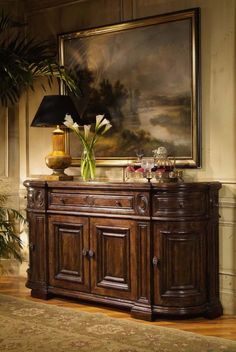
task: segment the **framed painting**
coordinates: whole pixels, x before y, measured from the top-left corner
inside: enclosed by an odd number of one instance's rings
[[[81,118],[81,124],[90,124],[94,122],[97,114],[104,114],[111,122],[112,128],[96,145],[95,153],[97,162],[101,165],[117,166],[125,165],[130,161],[135,159],[140,150],[146,156],[152,156],[152,151],[161,146],[167,147],[169,157],[175,159],[176,165],[180,167],[200,167],[201,163],[200,142],[200,95],[199,8],[161,15],[118,24],[84,30],[59,36],[59,52],[61,65],[73,71],[75,75],[81,90],[81,97],[74,99]],[[69,146],[73,161],[73,165],[78,165],[80,156],[80,145],[72,133],[69,137]]]

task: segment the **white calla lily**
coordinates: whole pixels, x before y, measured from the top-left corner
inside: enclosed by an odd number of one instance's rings
[[[71,116],[72,115],[66,114],[65,119],[64,125],[65,124],[68,128],[72,128],[70,127],[73,126],[74,122]]]
[[[97,115],[96,118],[96,128],[99,126],[104,117],[104,115]]]
[[[81,173],[83,180],[94,179],[96,171],[96,165],[95,160],[93,154],[93,149],[100,136],[106,133],[112,126],[108,119],[104,119],[104,115],[96,115],[96,122],[95,127],[93,133],[91,133],[91,125],[84,125],[83,128],[84,133],[80,131],[80,127],[77,123],[73,121],[71,115],[66,114],[65,118],[64,125],[75,132],[79,138],[82,144],[84,151],[84,156],[81,160]],[[104,126],[104,127],[101,131],[100,129]],[[100,135],[99,134],[99,129],[100,131]]]
[[[112,126],[109,122],[109,120],[105,127],[102,133],[102,135],[106,133]]]
[[[111,122],[107,119],[103,119],[101,122],[99,127],[101,127],[110,123]]]
[[[70,122],[66,121],[63,122],[63,123],[67,128],[71,128],[72,126]]]
[[[79,133],[79,125],[75,122],[74,122],[72,127],[75,132],[78,133]]]
[[[84,136],[86,140],[88,137],[89,137],[91,125],[84,125]]]

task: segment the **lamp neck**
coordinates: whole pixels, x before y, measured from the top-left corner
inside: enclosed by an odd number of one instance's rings
[[[65,152],[65,134],[63,130],[61,128],[60,130],[59,124],[56,129],[53,131],[53,135],[52,139],[53,143],[53,151],[58,151]]]

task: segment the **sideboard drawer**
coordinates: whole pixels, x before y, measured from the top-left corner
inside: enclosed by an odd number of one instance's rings
[[[190,195],[188,194],[164,194],[160,192],[153,196],[153,216],[161,216],[165,215],[167,216],[171,215],[172,217],[187,216],[202,216],[206,214],[206,203],[205,194],[200,192],[195,192]]]
[[[90,193],[71,193],[67,192],[66,194],[61,192],[56,192],[50,191],[48,199],[49,201],[48,209],[63,209],[61,210],[72,209],[82,211],[87,211],[89,208],[89,211],[112,212],[117,213],[135,213],[134,200],[134,195],[120,195],[109,193],[98,194]]]

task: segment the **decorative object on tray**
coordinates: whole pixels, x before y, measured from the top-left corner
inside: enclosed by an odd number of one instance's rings
[[[174,173],[173,172],[175,168],[175,159],[172,163],[172,161],[168,156],[168,152],[166,148],[162,146],[152,151],[154,156],[155,169],[155,173],[156,179],[160,182],[162,182],[177,181]]]
[[[82,144],[83,148],[81,159],[81,175],[84,181],[90,181],[95,179],[96,175],[96,161],[94,153],[94,147],[98,140],[100,136],[105,134],[112,126],[110,123],[110,121],[104,118],[104,115],[96,115],[96,121],[95,125],[94,132],[91,131],[91,125],[80,126],[75,122],[73,120],[71,116],[67,114],[65,117],[64,125],[70,129],[75,132]]]
[[[143,157],[143,153],[141,156],[137,154],[138,158],[137,162],[128,165],[126,169],[126,181],[136,181],[141,182],[147,179],[149,183],[151,179],[152,180],[158,182],[176,182],[183,181],[183,174],[182,170],[177,170],[175,167],[175,159],[171,160],[168,156],[168,152],[166,148],[161,146],[151,152],[153,152],[153,157]]]
[[[143,175],[148,181],[149,183],[153,176],[153,170],[155,165],[154,164],[154,158],[142,158],[141,163],[141,167],[143,170]]]

